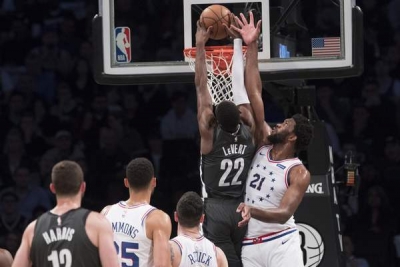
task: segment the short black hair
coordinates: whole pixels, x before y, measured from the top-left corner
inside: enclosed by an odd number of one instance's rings
[[[200,219],[204,212],[204,205],[202,200],[198,194],[192,191],[190,191],[183,194],[179,200],[177,204],[176,210],[179,222],[183,227],[192,228],[198,226],[200,222]]]
[[[151,180],[154,176],[154,171],[153,164],[147,159],[143,157],[138,157],[140,158],[136,158],[129,162],[128,166],[126,168],[126,176],[129,182],[130,187],[135,190],[139,190],[139,191],[147,188],[151,181]]]
[[[226,100],[224,101],[223,101],[217,105],[215,110],[216,118],[222,129],[228,132],[232,133],[236,131],[237,127],[240,122],[240,113],[238,108],[232,101],[228,101]]]
[[[304,116],[300,114],[296,114],[291,117],[294,119],[295,123],[294,132],[297,137],[295,145],[295,149],[299,152],[307,149],[313,137],[314,128],[309,119]]]
[[[76,195],[79,191],[80,187],[84,180],[84,175],[82,169],[79,164],[73,161],[65,160],[56,164],[52,169],[51,177],[57,196],[72,196]]]

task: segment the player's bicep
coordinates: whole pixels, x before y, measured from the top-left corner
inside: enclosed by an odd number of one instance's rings
[[[218,267],[228,267],[228,263],[225,253],[218,247],[216,247],[217,259],[217,261]]]
[[[151,233],[152,232],[153,248],[154,266],[170,266],[171,260],[170,248],[169,241],[171,234],[172,229],[171,222],[169,216],[160,210],[156,210],[150,214],[146,222],[146,227],[150,228]]]
[[[177,267],[180,265],[181,259],[181,251],[177,244],[177,243],[173,242],[175,241],[170,240],[169,242],[170,248],[170,255],[171,263],[172,267]]]
[[[108,220],[99,214],[99,217],[97,218],[98,224],[97,234],[98,238],[98,246],[100,258],[101,263],[103,267],[119,267],[119,262],[116,250],[114,245],[113,234],[111,226]]]
[[[13,262],[12,267],[27,267],[32,266],[32,263],[30,257],[31,241],[33,237],[35,222],[30,223],[24,232],[21,243],[19,249],[18,249]]]
[[[293,215],[297,208],[301,202],[310,182],[310,173],[306,170],[304,166],[300,165],[302,166],[293,167],[293,168],[290,172],[290,185],[284,196],[281,201],[280,208],[286,210],[290,216]]]

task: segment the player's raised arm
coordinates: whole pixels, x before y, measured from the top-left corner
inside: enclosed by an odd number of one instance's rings
[[[202,139],[207,139],[207,137],[211,137],[211,128],[210,123],[213,117],[213,109],[211,96],[208,90],[207,86],[207,73],[206,62],[205,45],[208,40],[210,35],[211,27],[206,30],[198,20],[197,24],[196,41],[196,49],[195,72],[195,82],[197,98],[197,115],[199,127],[200,134]],[[204,150],[202,146],[202,151]]]
[[[172,229],[171,222],[169,216],[160,210],[155,210],[151,212],[146,220],[147,233],[151,232],[153,243],[153,247],[154,267],[171,267],[171,252],[170,248],[169,241],[171,234]]]
[[[271,130],[269,126],[265,123],[264,108],[262,97],[262,84],[258,66],[258,39],[260,34],[261,24],[261,20],[257,22],[256,27],[254,24],[254,17],[252,12],[249,12],[250,17],[248,22],[244,15],[240,14],[241,19],[235,16],[236,23],[240,26],[238,27],[232,26],[235,30],[239,32],[247,46],[246,62],[245,69],[245,85],[247,92],[253,111],[256,128],[256,140],[259,146],[267,142],[266,137],[268,136]]]
[[[32,263],[30,259],[30,251],[32,239],[36,222],[36,220],[28,225],[24,232],[20,246],[15,256],[15,258],[13,262],[12,267],[27,267],[32,266]]]

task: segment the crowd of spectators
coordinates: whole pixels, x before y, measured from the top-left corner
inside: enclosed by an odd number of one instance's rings
[[[199,155],[194,84],[165,84],[122,86],[100,86],[94,82],[92,72],[91,22],[98,9],[97,1],[81,0],[0,0],[0,242],[0,246],[15,254],[26,224],[53,206],[54,198],[48,189],[52,166],[60,160],[69,159],[78,162],[83,168],[88,186],[83,205],[88,208],[99,210],[106,205],[127,197],[127,192],[123,185],[124,167],[133,157],[146,156],[154,163],[158,184],[154,197],[154,205],[170,213],[181,193],[189,190],[200,191],[200,183],[198,167]],[[353,151],[360,166],[360,187],[357,195],[347,194],[345,190],[340,192],[342,228],[351,247],[349,254],[362,258],[360,265],[350,266],[392,267],[400,265],[400,138],[400,0],[358,0],[365,17],[365,73],[357,78],[317,81],[317,115],[326,122],[338,167],[347,151]],[[132,43],[136,52],[151,50],[160,60],[182,54],[181,44],[174,42],[173,35],[182,34],[182,28],[171,24],[167,14],[174,14],[173,0],[146,0],[141,2],[160,10],[164,9],[166,16],[157,18],[157,34],[151,34],[145,24],[140,27],[138,42]],[[278,121],[284,116],[276,100],[266,94],[266,115],[269,121]],[[124,11],[129,10],[130,0],[115,0],[121,11],[119,18],[123,21]],[[137,21],[155,18],[149,14],[135,12]]]

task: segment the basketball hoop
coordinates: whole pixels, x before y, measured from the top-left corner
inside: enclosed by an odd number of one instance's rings
[[[233,46],[209,46],[205,48],[207,71],[207,79],[208,87],[211,97],[212,95],[213,104],[216,105],[225,100],[233,101],[232,84],[232,60],[234,51]],[[185,60],[189,63],[190,68],[194,71],[195,69],[196,47],[192,47],[184,49]],[[247,49],[244,45],[242,49],[244,61]]]

